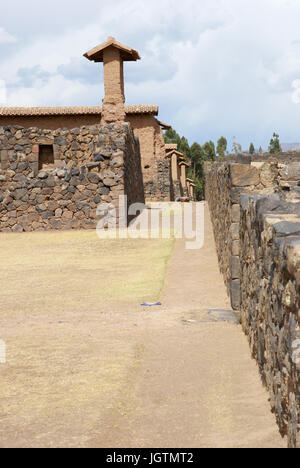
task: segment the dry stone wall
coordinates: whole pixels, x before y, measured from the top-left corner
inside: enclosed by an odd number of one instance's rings
[[[139,146],[128,123],[118,126],[113,125],[80,127],[74,129],[44,130],[36,128],[8,127],[0,127],[0,154],[1,158],[0,181],[0,231],[5,232],[13,231],[17,232],[54,229],[89,229],[95,227],[97,222],[96,210],[99,203],[106,202],[118,205],[119,195],[127,195],[130,202],[144,202],[143,184]],[[42,154],[46,146],[48,153],[53,151],[52,159],[43,161]]]
[[[291,201],[283,200],[279,195],[241,195],[241,247],[240,251],[241,269],[241,320],[243,328],[248,337],[253,357],[257,360],[263,381],[269,390],[272,409],[276,415],[277,421],[282,435],[288,435],[288,444],[290,448],[300,448],[300,294],[300,193]]]
[[[151,201],[167,201],[174,200],[174,189],[171,177],[170,161],[167,159],[163,159],[156,162],[156,168],[155,172],[157,177],[145,181],[145,194],[146,200]]]
[[[300,318],[299,314],[300,268],[300,163],[295,156],[289,157],[285,155],[258,159],[247,157],[218,162],[206,166],[206,196],[210,208],[220,267],[231,298],[233,308],[239,310],[242,326],[249,339],[253,357],[257,360],[263,381],[269,390],[272,408],[276,415],[281,434],[287,434],[289,447],[300,447]]]

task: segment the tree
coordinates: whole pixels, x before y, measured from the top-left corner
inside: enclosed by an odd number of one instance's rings
[[[213,161],[215,160],[216,156],[215,146],[214,142],[210,141],[206,142],[202,147],[204,155],[204,160]]]
[[[190,151],[190,156],[192,167],[192,174],[194,178],[198,177],[202,177],[203,168],[203,164],[204,158],[205,156],[202,148],[201,145],[196,142],[191,146]]]
[[[189,159],[190,159],[190,147],[188,141],[185,137],[182,137],[180,140],[178,147],[178,151],[182,153]]]
[[[227,149],[227,140],[226,138],[222,136],[218,141],[217,144],[217,153],[220,157],[224,157]]]
[[[273,138],[270,140],[269,151],[272,154],[274,154],[282,152],[282,148],[281,148],[279,139],[279,135],[274,132],[273,134]]]
[[[242,151],[242,146],[234,140],[236,140],[236,137],[233,137],[232,152],[236,154],[243,152]]]
[[[175,144],[179,145],[181,140],[180,136],[178,134],[174,129],[170,128],[164,134],[164,139],[166,144]]]
[[[180,136],[173,128],[167,130],[164,134],[164,139],[166,144],[177,144],[178,148],[178,151],[183,153],[189,160],[190,158],[190,149],[188,141],[185,137],[180,137]]]
[[[253,143],[251,143],[249,148],[249,152],[251,155],[255,153],[255,148]]]
[[[204,177],[196,181],[195,194],[197,200],[202,200],[204,197],[205,193],[205,179]]]

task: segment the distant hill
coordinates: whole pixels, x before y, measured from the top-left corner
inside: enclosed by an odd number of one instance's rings
[[[282,143],[281,145],[282,149],[284,152],[293,151],[300,151],[300,143]]]

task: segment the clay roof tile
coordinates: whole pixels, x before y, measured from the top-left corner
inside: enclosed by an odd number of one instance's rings
[[[0,107],[0,116],[42,116],[75,115],[101,115],[102,110],[102,106],[72,106],[68,107]],[[130,106],[125,106],[125,111],[127,115],[136,114],[143,114],[158,115],[159,108],[155,105],[132,105]]]
[[[141,58],[138,52],[130,47],[117,41],[114,37],[108,37],[107,41],[95,47],[83,55],[89,60],[96,62],[103,62],[103,51],[109,47],[113,47],[119,49],[121,53],[121,57],[123,61],[136,61]]]

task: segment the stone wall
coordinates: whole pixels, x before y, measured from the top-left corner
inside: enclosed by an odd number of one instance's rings
[[[95,227],[97,222],[96,209],[99,203],[108,202],[117,205],[120,195],[127,194],[130,201],[144,202],[139,146],[129,125],[126,123],[120,126],[111,125],[82,127],[73,129],[44,130],[36,128],[8,127],[0,127],[0,152],[1,158],[0,181],[0,232],[14,231],[19,232],[26,231],[56,229],[89,229]],[[53,160],[48,161],[42,166],[41,156],[44,146],[53,150]]]
[[[220,267],[231,299],[232,307],[238,311],[240,304],[240,285],[239,281],[240,271],[239,248],[240,235],[239,231],[240,209],[240,193],[272,193],[276,191],[282,191],[289,190],[297,185],[298,181],[291,179],[300,176],[295,168],[298,164],[294,159],[285,161],[284,156],[272,157],[268,155],[264,157],[238,157],[219,161],[206,165],[206,197],[211,211],[215,238]]]
[[[263,380],[270,392],[272,408],[276,415],[281,432],[288,435],[288,443],[290,447],[300,447],[300,393],[299,366],[295,359],[300,356],[300,328],[299,305],[300,255],[300,163],[295,156],[278,155],[278,157],[236,158],[217,162],[206,166],[206,196],[210,209],[220,266],[234,309],[239,310],[241,323],[245,332],[248,336],[252,352],[259,365]]]
[[[170,200],[170,195],[166,198],[160,198],[161,188],[161,171],[160,162],[163,162],[165,155],[165,146],[163,134],[161,127],[155,116],[147,113],[143,114],[126,113],[126,122],[130,123],[134,131],[135,136],[139,138],[140,144],[141,162],[144,181],[151,188],[146,194],[147,199],[165,200],[166,199]],[[99,106],[99,111],[89,114],[63,114],[63,107],[60,114],[58,107],[57,115],[42,114],[41,108],[41,115],[21,115],[17,116],[7,115],[0,115],[0,126],[22,127],[28,129],[34,127],[42,129],[46,131],[49,129],[53,131],[63,128],[71,130],[75,127],[86,127],[99,126],[101,117],[101,109]],[[158,192],[156,197],[154,191],[157,188]]]
[[[283,200],[279,195],[241,195],[241,222],[240,226],[241,238],[240,258],[241,262],[241,320],[243,328],[248,337],[253,357],[257,360],[263,381],[269,390],[272,409],[276,415],[277,421],[282,435],[288,435],[288,444],[290,448],[300,448],[300,294],[300,198],[299,193],[289,200]]]
[[[170,201],[174,200],[174,189],[171,177],[170,160],[168,159],[164,159],[156,162],[156,175],[151,179],[146,179],[144,183],[145,187],[145,196],[148,201]]]

